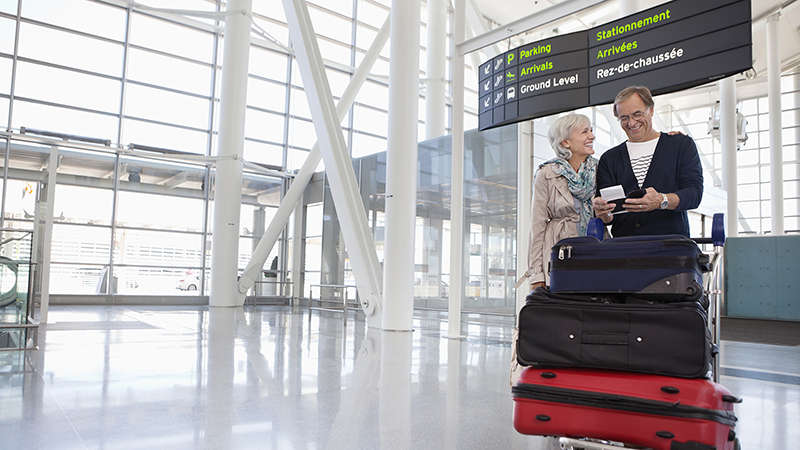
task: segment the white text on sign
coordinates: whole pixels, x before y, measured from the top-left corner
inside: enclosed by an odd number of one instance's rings
[[[527,94],[536,92],[542,90],[565,86],[573,85],[579,83],[579,73],[568,76],[556,77],[551,77],[544,81],[531,82],[520,85],[520,94]]]
[[[645,68],[655,64],[659,64],[674,59],[681,58],[684,54],[683,48],[673,49],[671,51],[645,57],[643,56],[630,63],[622,63],[617,66],[603,69],[597,69],[596,76],[599,79],[611,77],[633,70],[637,70]]]

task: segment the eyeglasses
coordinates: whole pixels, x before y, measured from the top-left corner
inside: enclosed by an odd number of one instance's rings
[[[647,114],[643,111],[638,110],[634,112],[629,116],[627,115],[619,116],[618,119],[620,123],[627,123],[632,117],[635,121],[641,119]]]

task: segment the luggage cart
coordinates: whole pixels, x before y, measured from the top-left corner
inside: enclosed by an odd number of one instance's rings
[[[713,216],[712,229],[712,238],[693,238],[695,242],[700,245],[707,244],[713,245],[713,252],[710,259],[711,271],[704,280],[704,289],[709,301],[709,307],[708,324],[716,351],[713,358],[712,375],[714,383],[719,381],[721,352],[720,341],[721,309],[725,302],[724,253],[725,234],[724,229],[724,214],[718,213]],[[642,448],[640,447],[628,447],[625,443],[599,440],[588,438],[575,438],[559,437],[558,442],[562,450],[618,450],[622,448]],[[734,449],[739,450],[740,446],[737,438],[734,443]]]

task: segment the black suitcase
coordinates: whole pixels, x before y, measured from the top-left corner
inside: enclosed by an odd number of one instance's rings
[[[521,365],[545,368],[571,367],[618,370],[688,378],[704,378],[710,375],[712,356],[716,352],[707,323],[707,314],[704,306],[695,301],[685,302],[644,304],[632,303],[607,303],[575,300],[574,296],[554,294],[544,288],[537,288],[527,298],[526,304],[520,311],[518,324],[517,359]]]
[[[600,241],[594,237],[586,236],[563,239],[552,247],[550,267],[550,290],[555,293],[621,294],[641,294],[650,299],[664,301],[677,301],[698,300],[703,294],[703,273],[710,271],[709,256],[703,253],[693,240],[679,235],[637,236],[617,238]]]

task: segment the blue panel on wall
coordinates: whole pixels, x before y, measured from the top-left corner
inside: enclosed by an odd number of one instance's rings
[[[773,238],[776,242],[777,279],[776,286],[777,318],[783,320],[800,320],[800,235],[793,235],[789,236],[777,236]]]
[[[776,287],[777,283],[776,250],[776,241],[770,237],[739,237],[726,239],[725,248],[725,270],[727,286],[726,293],[727,316],[732,317],[771,319],[777,319]]]

